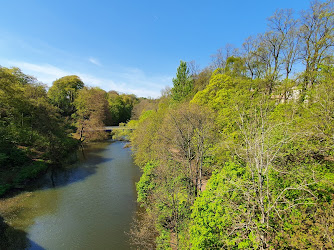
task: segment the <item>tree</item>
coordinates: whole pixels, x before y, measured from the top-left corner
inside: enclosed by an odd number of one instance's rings
[[[22,70],[16,67],[12,67],[14,68],[6,69],[13,75],[14,75],[17,80],[22,84],[35,84],[37,83],[37,79],[35,77],[28,75],[25,74],[21,71]]]
[[[226,63],[225,70],[224,68],[225,74],[229,75],[233,77],[243,77],[247,74],[244,73],[246,72],[245,63],[243,59],[244,58],[231,56],[232,57],[227,58]]]
[[[162,247],[166,247],[172,244],[180,246],[183,233],[187,231],[184,222],[189,216],[190,211],[190,207],[196,197],[201,192],[203,181],[203,170],[213,139],[213,114],[209,109],[201,107],[195,104],[184,104],[176,106],[172,109],[169,108],[169,100],[163,99],[157,111],[153,110],[146,111],[142,114],[134,131],[131,137],[131,141],[135,152],[135,161],[143,167],[144,173],[137,185],[138,195],[138,199],[143,205],[147,209],[147,213],[156,215],[156,228],[159,234],[157,241],[158,246]]]
[[[258,53],[260,46],[260,41],[259,37],[253,37],[251,36],[246,39],[242,46],[242,56],[245,62],[246,68],[248,72],[248,76],[252,79],[257,79],[262,77],[265,71],[265,61],[263,61],[259,58]]]
[[[279,36],[279,41],[283,44],[278,44],[281,51],[280,53],[273,53],[278,55],[281,61],[280,64],[282,64],[285,72],[285,78],[288,79],[289,75],[292,71],[294,65],[300,58],[300,51],[298,31],[298,22],[293,16],[293,10],[289,9],[283,10],[277,10],[274,15],[268,18],[269,23],[268,24],[269,28]]]
[[[334,164],[334,84],[333,55],[333,0],[324,2],[312,1],[311,9],[303,13],[300,20],[295,17],[292,10],[278,10],[268,20],[268,31],[246,40],[241,54],[228,47],[225,54],[221,49],[215,56],[214,65],[200,72],[194,63],[190,65],[181,61],[170,97],[175,101],[170,102],[167,95],[154,109],[143,112],[132,135],[132,141],[136,162],[142,166],[144,172],[137,187],[139,200],[145,207],[150,222],[146,221],[146,229],[139,233],[142,241],[147,234],[152,245],[152,237],[156,234],[156,248],[231,249],[333,248],[334,222],[334,176],[333,172]],[[306,100],[296,102],[299,89],[292,88],[301,82]],[[291,77],[300,62],[306,63],[306,71]],[[193,79],[194,89],[192,93],[184,90],[188,79]],[[202,185],[204,168],[211,178]],[[193,93],[193,100],[188,101]],[[155,233],[148,234],[148,229]]]
[[[187,66],[187,63],[181,60],[179,66],[177,70],[176,78],[173,78],[173,88],[171,89],[172,95],[172,99],[176,101],[181,101],[183,100],[192,92],[193,88],[193,81],[190,75],[189,74],[189,70]]]
[[[301,54],[305,68],[303,83],[303,87],[304,91],[315,83],[316,79],[316,75],[319,69],[319,65],[323,63],[325,59],[329,57],[334,44],[334,4],[333,0],[329,0],[323,3],[317,1],[313,1],[309,10],[302,12],[301,26],[298,34],[302,45],[302,50]]]
[[[133,120],[138,120],[143,112],[150,110],[156,110],[158,105],[158,100],[143,98],[139,98],[138,103],[134,104],[132,111],[131,118]]]
[[[181,105],[169,111],[160,129],[159,134],[162,152],[160,152],[161,160],[167,159],[172,160],[177,167],[181,169],[188,182],[187,186],[189,194],[189,198],[191,202],[198,194],[202,187],[203,175],[203,164],[211,146],[214,140],[213,127],[214,122],[212,110],[202,107],[193,103]]]
[[[111,91],[109,92],[108,93],[108,100],[111,117],[110,125],[119,125],[119,123],[124,123],[130,120],[132,112],[132,110],[134,106],[138,101],[137,97],[134,95],[120,94],[115,91]]]
[[[280,36],[280,34],[273,31],[269,31],[265,33],[258,35],[256,41],[256,46],[254,51],[252,51],[252,55],[255,56],[257,64],[257,71],[260,75],[265,86],[268,94],[271,94],[277,81],[279,78],[279,73],[281,64],[280,55],[284,40],[284,37]]]
[[[223,167],[216,180],[219,180],[218,189],[207,186],[210,190],[204,191],[203,195],[195,201],[194,206],[199,212],[193,219],[197,221],[190,236],[193,246],[200,248],[228,248],[232,245],[247,248],[256,247],[265,248],[274,244],[272,240],[281,229],[277,227],[278,221],[287,226],[289,213],[293,211],[297,214],[301,206],[311,207],[310,203],[317,203],[320,197],[327,197],[332,189],[330,180],[334,177],[328,171],[328,164],[322,165],[315,159],[331,159],[333,141],[330,136],[332,132],[333,100],[331,87],[332,77],[330,73],[323,74],[328,83],[324,85],[319,85],[313,93],[309,93],[309,105],[303,106],[294,103],[286,104],[277,104],[265,94],[255,88],[252,82],[246,79],[230,77],[215,71],[207,88],[195,95],[193,102],[211,107],[217,111],[216,123],[221,135],[220,142],[216,145],[218,154],[214,155],[216,162],[220,157]],[[322,71],[331,72],[328,67]],[[206,191],[209,196],[204,198]]]
[[[293,120],[286,122],[271,120],[270,115],[276,107],[260,98],[253,100],[253,106],[244,108],[235,103],[235,111],[240,116],[236,120],[237,126],[236,131],[230,135],[223,135],[224,144],[228,144],[229,151],[235,155],[233,162],[226,163],[222,170],[216,173],[202,196],[194,203],[193,216],[194,222],[191,232],[192,243],[199,248],[228,248],[234,246],[241,248],[257,248],[264,249],[272,246],[278,220],[285,222],[285,215],[300,205],[313,204],[318,199],[314,187],[317,182],[314,172],[317,166],[302,164],[303,166],[290,164],[283,160],[287,154],[286,150],[292,146],[290,144],[296,135],[290,130],[294,127]]]
[[[78,91],[84,87],[84,84],[79,77],[74,75],[69,75],[71,76],[66,76],[54,81],[52,86],[49,90],[48,92],[48,96],[53,104],[59,108],[60,108],[61,112],[63,116],[71,116],[75,111],[75,107],[74,102],[78,94]]]
[[[0,173],[0,195],[13,186],[20,185],[30,178],[34,178],[52,164],[59,166],[72,150],[76,148],[76,140],[70,138],[66,129],[68,125],[66,121],[60,116],[56,107],[51,104],[48,98],[45,86],[39,83],[33,78],[24,74],[17,68],[9,69],[0,67]]]
[[[237,56],[237,50],[234,46],[233,44],[226,44],[224,48],[224,50],[221,48],[217,50],[216,54],[212,55],[212,61],[211,68],[213,68],[213,70],[220,68],[224,69],[226,67],[226,63],[227,59],[228,58],[232,56]]]
[[[97,88],[89,88],[85,87],[79,91],[76,100],[74,101],[75,107],[77,110],[74,116],[77,124],[77,130],[76,134],[80,141],[89,140],[98,140],[106,138],[106,134],[102,129],[105,125],[106,120],[108,120],[109,112],[109,108],[107,98],[107,94],[104,90]]]
[[[333,138],[334,130],[334,67],[331,65],[320,65],[321,71],[317,80],[319,83],[315,88],[307,92],[309,96],[309,103],[308,107],[303,114],[308,122],[305,124],[308,124],[310,128],[309,129],[313,138],[318,138],[315,140],[314,153],[320,157],[329,157],[334,144],[334,136]]]
[[[136,128],[133,132],[131,136],[131,140],[132,148],[135,153],[134,158],[136,164],[142,167],[146,165],[147,162],[154,161],[158,160],[158,151],[160,151],[161,147],[160,143],[156,143],[158,140],[158,133],[168,110],[169,104],[169,99],[162,99],[159,105],[159,109],[155,110],[148,110],[142,113],[138,121]]]
[[[194,92],[196,93],[199,91],[203,90],[209,84],[212,73],[213,73],[211,69],[207,67],[202,70],[197,74],[193,76],[194,82]]]

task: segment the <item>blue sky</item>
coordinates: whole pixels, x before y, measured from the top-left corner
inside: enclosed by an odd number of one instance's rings
[[[117,1],[58,0],[54,1],[40,0],[1,0],[0,29],[0,65],[5,67],[18,66],[24,73],[32,75],[50,87],[54,80],[66,75],[76,74],[89,86],[98,86],[107,91],[114,90],[125,93],[133,93],[138,96],[151,97],[158,97],[165,86],[172,86],[172,79],[175,75],[180,60],[189,61],[195,60],[202,69],[211,63],[211,55],[228,43],[239,47],[248,36],[266,31],[266,18],[271,16],[277,8],[293,8],[296,12],[309,7],[309,1],[305,0],[255,0],[251,1],[240,0],[172,1],[131,1],[127,0]]]

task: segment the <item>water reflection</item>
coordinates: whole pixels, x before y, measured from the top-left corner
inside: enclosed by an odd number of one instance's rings
[[[88,177],[95,174],[97,166],[104,163],[108,163],[114,159],[104,154],[104,152],[111,142],[102,142],[89,145],[84,148],[84,152],[78,151],[77,155],[79,159],[78,163],[66,167],[60,168],[51,168],[47,175],[38,182],[33,188],[37,189],[41,187],[44,189],[64,186],[69,185],[75,182],[82,181]]]
[[[135,181],[138,181],[140,174],[139,169],[133,163],[129,149],[123,149],[124,143],[120,142],[113,143],[107,142],[93,145],[86,149],[85,154],[86,158],[81,157],[79,163],[65,170],[55,170],[49,173],[34,187],[34,191],[22,193],[14,197],[0,201],[0,213],[13,230],[21,233],[21,239],[25,239],[25,245],[17,249],[44,249],[91,249],[129,249],[128,237],[123,232],[128,231],[136,206]],[[5,206],[1,202],[6,202]]]

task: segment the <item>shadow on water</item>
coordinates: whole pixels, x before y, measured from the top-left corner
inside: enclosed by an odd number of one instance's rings
[[[99,154],[103,151],[107,149],[94,147],[94,143],[92,146],[87,146],[82,153],[81,149],[77,151],[78,158],[77,162],[69,166],[61,167],[56,166],[50,167],[49,171],[36,183],[38,184],[33,186],[34,190],[42,188],[42,189],[55,188],[66,186],[76,182],[79,182],[84,180],[88,177],[95,174],[97,171],[97,167],[101,164],[109,162],[113,160],[112,158],[104,157]],[[98,145],[106,143],[95,144]]]
[[[15,229],[4,222],[3,218],[0,215],[0,249],[13,250],[22,249],[26,249],[28,248],[38,250],[44,250],[44,248],[40,246],[36,243],[32,241],[27,237],[27,233],[21,230]]]
[[[78,160],[73,164],[65,166],[50,166],[46,173],[41,176],[35,180],[28,182],[26,186],[22,189],[15,189],[0,198],[11,198],[20,194],[23,192],[27,191],[31,192],[43,189],[44,190],[52,188],[57,188],[66,186],[76,182],[79,182],[84,180],[90,176],[96,174],[98,165],[112,161],[114,159],[101,156],[101,152],[106,150],[104,145],[112,143],[112,141],[107,141],[89,145],[84,147],[84,152],[80,149],[76,152]]]
[[[85,180],[88,177],[95,174],[97,170],[98,165],[112,161],[114,159],[110,158],[102,157],[96,154],[90,153],[90,160],[85,160],[83,165],[83,161],[79,161],[79,162],[70,166],[65,167],[61,168],[57,167],[50,168],[47,174],[40,179],[39,184],[37,188],[42,188],[44,189],[61,187]]]

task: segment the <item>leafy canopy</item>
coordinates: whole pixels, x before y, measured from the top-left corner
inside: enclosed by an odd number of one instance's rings
[[[56,106],[61,109],[61,113],[65,116],[69,116],[73,114],[75,110],[74,102],[78,94],[78,90],[82,89],[84,86],[84,84],[78,76],[74,75],[69,75],[71,76],[66,76],[54,81],[52,86],[49,90],[48,92],[48,96],[51,100],[52,103]]]

